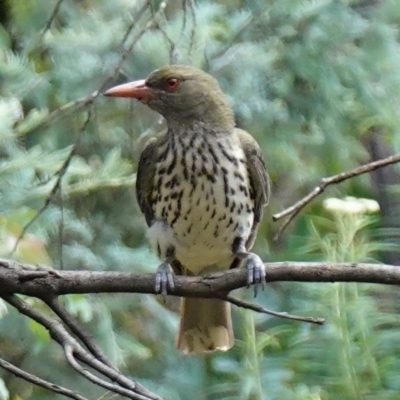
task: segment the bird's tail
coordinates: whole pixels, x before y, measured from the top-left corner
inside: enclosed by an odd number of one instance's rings
[[[234,339],[233,334],[230,303],[217,299],[183,298],[181,304],[181,315],[180,326],[177,338],[177,348],[184,353],[188,354],[192,353],[196,354],[219,350],[225,351],[229,349],[233,346]]]

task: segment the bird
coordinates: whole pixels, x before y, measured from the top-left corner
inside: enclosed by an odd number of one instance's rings
[[[117,85],[106,91],[104,96],[134,98],[165,117],[167,129],[149,140],[141,153],[138,165],[136,181],[136,195],[139,206],[145,217],[148,227],[147,235],[152,247],[162,262],[156,272],[156,291],[165,295],[174,288],[172,269],[175,274],[188,275],[201,275],[227,270],[233,267],[242,266],[247,269],[248,284],[262,284],[265,280],[265,267],[260,257],[250,251],[254,243],[264,207],[268,202],[270,190],[269,180],[262,152],[256,141],[249,133],[236,127],[233,110],[215,78],[198,68],[187,65],[168,65],[154,71],[145,79]],[[176,341],[177,349],[186,354],[200,354],[218,350],[227,351],[234,343],[230,303],[222,299],[183,298],[181,302],[180,323]]]

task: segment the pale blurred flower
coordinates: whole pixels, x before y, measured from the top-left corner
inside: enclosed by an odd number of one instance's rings
[[[12,124],[23,119],[24,115],[22,106],[18,99],[16,98],[4,98],[0,100],[0,114],[2,119],[5,118]]]
[[[373,199],[357,198],[348,196],[343,199],[335,198],[328,198],[323,201],[323,207],[327,210],[334,212],[338,212],[348,214],[359,214],[379,212],[380,208],[379,203]]]

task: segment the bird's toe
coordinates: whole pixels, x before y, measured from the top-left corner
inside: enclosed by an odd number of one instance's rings
[[[171,271],[170,265],[166,263],[162,263],[158,268],[156,274],[155,289],[156,293],[158,293],[164,296],[165,296],[169,293],[167,292],[173,291],[175,286],[174,281],[173,273]]]
[[[258,255],[251,253],[249,253],[245,260],[245,266],[247,270],[247,282],[248,288],[250,285],[254,285],[254,292],[256,296],[259,285],[264,289],[265,283],[266,272],[264,263]]]

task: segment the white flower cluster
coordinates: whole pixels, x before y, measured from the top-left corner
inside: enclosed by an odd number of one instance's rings
[[[355,214],[374,213],[379,211],[380,209],[379,203],[376,200],[363,198],[357,198],[348,196],[343,199],[335,198],[328,198],[323,201],[323,207],[327,210],[334,212],[338,212],[348,214]]]

